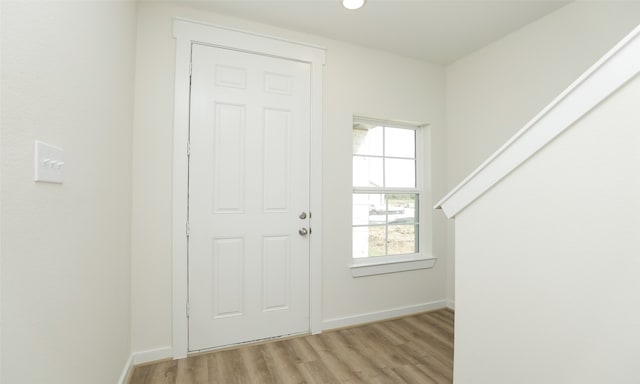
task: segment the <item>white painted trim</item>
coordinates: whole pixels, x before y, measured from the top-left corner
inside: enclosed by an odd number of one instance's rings
[[[311,98],[312,102],[311,115],[312,120],[310,158],[310,227],[312,231],[310,238],[310,331],[314,335],[322,332],[322,274],[322,241],[323,237],[322,224],[322,204],[323,200],[322,193],[323,187],[322,183],[323,167],[323,120],[322,115],[323,83],[322,79],[323,73],[324,55],[321,62],[311,63]]]
[[[130,355],[123,368],[120,376],[117,382],[117,384],[127,384],[129,380],[129,378],[133,371],[133,355]]]
[[[163,360],[169,359],[173,357],[173,352],[171,347],[166,347],[145,351],[135,352],[130,355],[123,368],[120,376],[116,384],[127,384],[135,366],[138,365]]]
[[[484,163],[434,206],[435,209],[442,208],[448,218],[454,217],[462,210],[543,147],[640,72],[640,25],[628,35],[590,68],[536,116]]]
[[[189,79],[191,48],[191,40],[179,36],[174,33],[176,40],[176,62],[174,114],[173,161],[173,180],[172,213],[173,217],[172,232],[172,339],[174,358],[187,358],[188,342],[188,320],[186,316],[186,305],[188,298],[188,280],[186,227],[188,192],[188,181],[186,169],[188,168],[187,153],[187,148],[189,124],[189,97],[190,90]]]
[[[281,38],[276,36],[258,33],[221,25],[214,24],[197,20],[177,16],[173,18],[174,20],[174,26],[175,28],[176,22],[181,22],[187,25],[187,30],[194,33],[199,37],[207,36],[209,43],[218,38],[226,40],[226,36],[211,38],[211,34],[215,29],[215,33],[227,31],[232,33],[238,33],[243,35],[246,37],[255,37],[259,39],[267,39],[273,42],[279,42],[284,43],[285,51],[288,51],[290,47],[286,46],[292,44],[296,46],[300,46],[325,51],[324,47],[304,42]],[[324,64],[324,54],[321,54],[322,58],[322,64]],[[180,33],[187,32],[186,30],[181,30]],[[282,57],[289,57],[288,53]],[[174,27],[174,37],[176,36],[175,29]],[[268,54],[268,51],[262,52]],[[259,51],[251,51],[255,53]]]
[[[3,361],[2,346],[4,345],[2,341],[4,328],[3,329],[2,300],[0,300],[0,384],[3,382]],[[2,294],[2,251],[1,241],[2,237],[2,230],[0,226],[0,298],[3,297]],[[2,17],[3,10],[3,6],[4,2],[0,1],[0,24],[2,23],[3,15]],[[0,105],[4,105],[2,102],[2,96],[3,92],[0,88]],[[2,142],[0,139],[0,160],[2,157]],[[3,52],[2,45],[2,40],[0,37],[0,52]],[[0,73],[4,73],[2,70],[2,60],[0,60]],[[0,170],[0,185],[3,185],[2,180],[2,174]],[[2,201],[1,192],[0,193],[0,202]],[[0,213],[1,211],[1,204],[0,206]],[[1,24],[0,29],[1,31]]]
[[[238,29],[175,17],[174,22],[174,37],[204,44],[249,52],[301,61],[324,66],[326,53],[324,48],[303,43],[287,40],[281,38],[244,31]]]
[[[189,70],[192,42],[305,62],[309,63],[311,68],[311,137],[310,160],[310,203],[312,235],[310,243],[310,331],[315,334],[322,331],[321,299],[322,233],[322,74],[326,53],[324,49],[306,44],[288,41],[282,39],[174,17],[174,37],[176,41],[176,73],[175,78],[173,171],[172,280],[172,328],[173,332],[172,351],[174,359],[188,356],[188,322],[186,316],[186,304],[188,296],[187,265],[187,241],[185,233],[187,212],[187,149],[189,122]]]
[[[447,300],[447,308],[451,309],[451,310],[455,311],[455,301],[453,300]]]
[[[132,362],[134,366],[136,365],[163,360],[169,359],[173,357],[173,351],[170,346],[144,351],[137,352],[133,353],[132,358]]]
[[[446,299],[432,302],[403,307],[396,308],[380,311],[326,320],[323,321],[323,329],[328,330],[352,326],[395,318],[405,316],[446,308],[447,304]]]
[[[403,260],[388,261],[379,263],[370,263],[354,264],[350,266],[350,269],[353,277],[359,277],[407,271],[431,268],[435,265],[437,259],[433,257],[426,258],[422,258]]]

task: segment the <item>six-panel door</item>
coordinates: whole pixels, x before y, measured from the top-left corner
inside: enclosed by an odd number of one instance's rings
[[[192,70],[189,178],[189,350],[193,351],[273,337],[309,331],[309,239],[300,228],[308,228],[308,215],[302,220],[300,213],[308,211],[309,203],[310,66],[305,63],[195,44],[192,53]]]

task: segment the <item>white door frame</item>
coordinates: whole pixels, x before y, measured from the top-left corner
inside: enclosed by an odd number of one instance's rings
[[[172,339],[174,359],[186,357],[188,352],[188,320],[186,314],[186,309],[188,294],[187,243],[186,230],[188,191],[188,166],[187,149],[189,126],[190,71],[192,43],[196,42],[213,46],[309,63],[311,68],[310,203],[312,235],[310,241],[310,330],[313,335],[322,331],[321,302],[321,254],[322,232],[322,69],[325,62],[325,52],[323,48],[262,35],[180,18],[174,18],[174,37],[176,41],[176,64],[174,114],[172,228]]]

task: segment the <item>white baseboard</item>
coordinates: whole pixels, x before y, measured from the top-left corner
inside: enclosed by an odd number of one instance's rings
[[[323,322],[323,330],[327,330],[351,326],[394,318],[438,309],[447,308],[449,303],[445,300],[441,300],[428,303],[391,309],[375,312],[351,316],[325,320]]]
[[[117,384],[127,384],[129,377],[130,373],[132,372],[133,364],[133,355],[130,355],[124,366],[121,374],[119,380],[118,378]]]
[[[137,352],[133,353],[133,365],[137,365],[151,362],[173,358],[173,351],[171,347],[164,347],[151,350]]]
[[[447,300],[447,308],[451,309],[451,310],[455,311],[455,301],[453,300]]]
[[[125,364],[117,384],[127,384],[129,377],[132,373],[135,365],[147,363],[162,360],[173,358],[173,352],[171,347],[160,348],[151,350],[132,353],[131,355]]]

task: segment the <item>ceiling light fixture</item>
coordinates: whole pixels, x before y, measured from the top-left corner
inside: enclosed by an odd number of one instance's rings
[[[355,10],[360,8],[365,4],[365,0],[342,0],[342,3],[345,8],[351,10]]]

